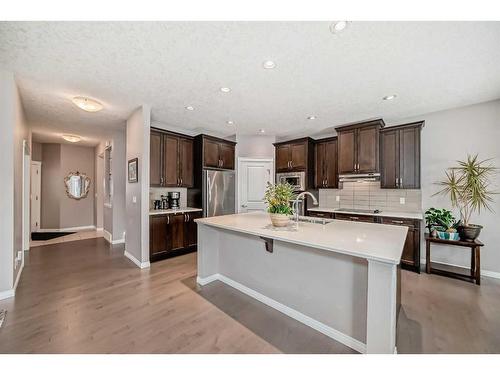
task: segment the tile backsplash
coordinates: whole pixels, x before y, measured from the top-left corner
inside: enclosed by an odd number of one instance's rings
[[[153,201],[159,199],[161,199],[161,195],[167,195],[167,193],[171,191],[175,191],[180,192],[180,202],[179,202],[181,207],[186,207],[187,205],[187,189],[185,188],[170,188],[154,187],[150,187],[149,197],[150,203],[150,209],[153,209],[154,205]]]
[[[350,208],[375,210],[375,209],[400,212],[419,212],[422,210],[421,195],[421,190],[405,189],[381,189],[380,182],[344,182],[341,189],[319,189],[319,203],[321,207],[338,208]]]

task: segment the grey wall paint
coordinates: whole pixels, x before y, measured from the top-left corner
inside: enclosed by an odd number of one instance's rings
[[[123,239],[124,234],[126,231],[126,171],[127,167],[126,158],[126,134],[125,129],[123,131],[115,132],[112,138],[112,163],[113,193],[112,216],[112,236],[113,240]]]
[[[427,114],[402,121],[397,123],[402,123],[420,120],[425,120],[425,126],[422,132],[421,152],[422,164],[422,179],[421,183],[422,199],[422,206],[424,210],[430,207],[438,207],[451,208],[448,198],[432,195],[440,189],[433,183],[443,179],[445,169],[456,164],[456,160],[464,160],[468,154],[478,153],[481,159],[494,158],[493,163],[500,168],[500,148],[498,144],[500,137],[500,100],[489,102],[443,111]],[[493,206],[495,213],[482,212],[480,216],[472,216],[472,222],[485,226],[479,238],[486,244],[481,251],[482,269],[500,273],[500,232],[498,228],[500,208],[500,196],[496,196]],[[432,252],[432,260],[465,266],[470,266],[470,254],[455,248],[435,246]],[[493,188],[499,190],[499,180],[498,175]],[[425,249],[422,245],[422,257],[425,257]],[[458,217],[458,213],[455,209],[454,214]]]
[[[274,148],[273,144],[277,139],[273,136],[245,135],[236,135],[235,141],[237,142],[236,149],[236,156],[239,157],[267,158],[274,158]]]
[[[42,151],[41,186],[41,219],[40,228],[45,229],[56,229],[60,228],[60,205],[63,186],[61,168],[61,144],[42,144]]]
[[[126,239],[125,250],[141,262],[145,262],[149,261],[149,206],[148,202],[149,196],[149,147],[150,125],[150,107],[144,105],[133,113],[127,121],[126,140],[126,159],[129,160],[137,157],[139,161],[138,168],[138,174],[139,182],[135,183],[126,183]]]
[[[31,151],[31,159],[34,161],[42,161],[42,144],[37,142],[32,142]]]
[[[2,215],[2,224],[0,228],[0,292],[12,289],[21,267],[15,267],[16,253],[22,249],[22,194],[23,190],[22,177],[24,152],[23,147],[23,139],[29,141],[29,133],[26,124],[22,104],[12,72],[0,71],[0,147],[2,151],[2,158],[0,158],[0,172],[2,176],[2,183],[0,183],[0,211]]]
[[[103,154],[103,145],[102,141],[99,145],[94,148],[95,156],[95,167],[94,165],[95,173],[95,189],[94,212],[94,221],[97,229],[103,229],[103,212],[104,208],[103,195],[103,179],[104,161],[103,157],[98,156]]]
[[[93,147],[80,146],[63,144],[48,144],[42,144],[42,172],[41,201],[41,229],[57,229],[88,226],[94,225],[94,191],[95,175],[94,171],[95,165],[95,152]],[[91,179],[91,184],[88,196],[78,201],[67,196],[63,180],[68,173],[77,171],[87,174]]]
[[[67,228],[89,226],[94,225],[94,201],[95,197],[94,188],[95,179],[94,166],[94,158],[95,152],[93,147],[77,146],[75,145],[61,144],[61,174],[63,179],[71,172],[76,172],[85,173],[91,180],[89,192],[87,197],[79,200],[72,199],[67,196],[63,182],[63,180],[59,181],[60,185],[60,228]]]

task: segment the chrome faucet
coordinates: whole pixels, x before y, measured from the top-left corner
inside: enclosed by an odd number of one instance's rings
[[[297,227],[298,225],[299,219],[298,204],[299,200],[303,197],[307,195],[308,195],[312,198],[313,202],[314,205],[318,205],[318,202],[315,196],[309,192],[305,191],[297,195],[297,196],[293,204],[294,213],[294,217],[296,222]]]

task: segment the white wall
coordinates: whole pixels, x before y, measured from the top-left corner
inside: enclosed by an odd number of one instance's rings
[[[274,158],[274,148],[273,143],[277,141],[275,136],[251,135],[236,135],[236,157],[242,157],[265,158]]]
[[[20,96],[12,73],[0,70],[0,147],[2,154],[0,161],[0,171],[2,178],[0,185],[0,211],[2,215],[2,225],[0,225],[0,299],[13,293],[14,284],[21,269],[21,264],[15,262],[17,252],[22,250],[22,194],[23,190],[22,177],[24,152],[23,147],[23,140],[29,141],[29,133],[26,124]]]
[[[126,182],[126,239],[125,250],[129,254],[144,266],[148,266],[149,262],[149,150],[150,128],[150,106],[143,105],[133,113],[127,121],[126,140],[126,161],[138,157],[138,176],[139,182],[133,183]]]
[[[126,230],[126,183],[127,177],[126,172],[127,166],[126,143],[126,135],[125,131],[114,132],[112,139],[112,169],[113,187],[112,220],[112,235],[113,241],[122,239]],[[148,134],[148,146],[149,144],[149,132]]]
[[[481,159],[494,158],[493,163],[500,168],[500,100],[489,102],[443,111],[427,114],[398,122],[403,123],[419,120],[425,120],[425,126],[422,131],[421,153],[422,171],[421,183],[422,195],[422,204],[424,211],[430,207],[439,207],[451,209],[449,199],[441,196],[432,196],[440,189],[434,183],[443,179],[445,169],[456,164],[456,160],[464,160],[468,154],[478,153]],[[481,269],[500,273],[500,195],[495,197],[494,213],[482,212],[480,216],[474,215],[471,221],[484,226],[479,239],[486,244],[481,251]],[[470,252],[465,249],[453,247],[432,246],[432,261],[436,261],[465,266],[470,266]],[[495,181],[495,189],[499,191],[499,180],[498,176]],[[423,243],[421,255],[425,259],[425,248]],[[458,218],[458,213],[455,209],[455,214]]]

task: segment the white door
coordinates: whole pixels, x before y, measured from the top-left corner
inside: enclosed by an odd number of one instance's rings
[[[32,161],[31,166],[31,232],[37,232],[40,228],[40,218],[41,196],[41,162]]]
[[[238,205],[238,212],[241,213],[255,211],[262,211],[266,210],[266,205],[264,201],[264,195],[266,188],[268,182],[273,183],[274,181],[274,163],[273,159],[260,159],[238,158],[238,190],[239,194]]]

